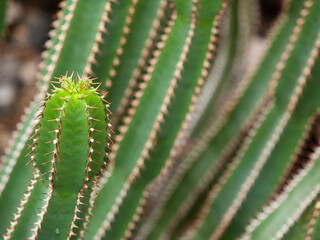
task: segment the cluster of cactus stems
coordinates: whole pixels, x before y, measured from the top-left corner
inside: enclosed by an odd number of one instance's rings
[[[256,53],[254,64],[248,50],[254,42],[259,14],[256,0],[63,0],[60,5],[61,10],[57,13],[39,68],[37,94],[26,110],[1,161],[0,170],[0,239],[137,239],[141,240],[168,239],[224,239],[252,239],[256,240],[275,239],[320,239],[320,139],[319,135],[320,113],[320,61],[318,57],[320,48],[320,2],[315,0],[284,0],[281,13],[269,34],[264,49]],[[3,30],[6,1],[0,0],[0,34]],[[76,78],[66,72],[80,73]]]

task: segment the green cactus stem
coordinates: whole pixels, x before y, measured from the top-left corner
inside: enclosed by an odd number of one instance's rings
[[[82,235],[93,205],[93,198],[97,180],[108,163],[109,146],[111,142],[111,124],[109,120],[109,103],[104,104],[104,96],[98,96],[98,88],[93,87],[92,79],[86,78],[81,79],[78,75],[78,81],[71,75],[70,77],[64,76],[57,82],[52,82],[53,89],[52,94],[48,94],[39,109],[39,113],[36,120],[35,133],[32,137],[33,143],[28,147],[32,150],[28,155],[32,159],[26,164],[33,164],[33,177],[26,193],[21,201],[5,235],[5,239],[22,239],[26,237],[30,239],[71,239]],[[59,88],[53,84],[60,84]]]

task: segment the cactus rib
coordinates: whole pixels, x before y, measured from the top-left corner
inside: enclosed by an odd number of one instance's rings
[[[164,23],[164,17],[166,16],[165,11],[168,7],[171,13],[173,8],[169,6],[170,0],[163,0],[160,2],[160,6],[157,12],[156,17],[153,22],[152,26],[137,64],[137,68],[133,72],[129,82],[128,87],[125,91],[124,96],[119,105],[115,118],[117,123],[121,116],[124,116],[125,112],[130,108],[130,101],[132,104],[132,100],[135,99],[135,95],[139,96],[141,93],[139,94],[143,88],[143,84],[139,83],[138,80],[147,82],[148,80],[142,77],[143,75],[143,69],[147,68],[147,63],[150,62],[151,66],[155,64],[156,60],[156,52],[160,50],[166,39],[165,37],[161,37],[163,43],[155,44],[156,39],[160,38],[160,27],[165,28],[164,32],[167,32],[171,29],[163,26],[169,25],[173,26],[170,22],[171,17],[167,17],[166,21]],[[150,73],[152,69],[151,70],[149,66],[146,71]],[[141,89],[137,91],[135,89]]]
[[[60,54],[62,50],[63,44],[65,39],[71,22],[73,18],[73,14],[76,8],[78,0],[73,1],[62,1],[60,4],[61,10],[57,13],[58,19],[52,25],[56,28],[50,32],[51,39],[45,43],[47,50],[43,52],[42,56],[44,60],[40,63],[39,67],[40,67],[39,75],[40,88],[48,89],[49,82],[52,77],[54,70]],[[59,39],[58,43],[52,40],[54,39]],[[40,99],[44,98],[41,95]]]
[[[92,65],[97,63],[97,61],[95,57],[97,54],[101,54],[101,52],[99,49],[99,45],[103,43],[103,37],[102,35],[107,33],[108,31],[105,26],[108,21],[109,24],[110,20],[109,14],[110,16],[112,9],[111,4],[116,0],[107,0],[107,1],[104,7],[104,11],[103,13],[99,24],[98,29],[92,48],[89,56],[87,59],[87,63],[84,69],[84,74],[87,75],[93,75],[94,73],[92,69]]]
[[[149,61],[150,66],[147,67],[146,74],[141,74],[144,67],[145,61],[139,66],[139,73],[133,75],[136,75],[132,79],[132,84],[136,83],[138,79],[143,81],[138,83],[137,89],[140,89],[133,93],[133,99],[130,99],[130,101],[123,103],[123,105],[128,104],[129,109],[127,111],[127,115],[123,119],[124,124],[119,128],[120,134],[116,136],[115,142],[120,143],[122,140],[134,115],[136,107],[137,107],[142,96],[143,92],[152,76],[152,73],[155,67],[165,42],[169,35],[173,25],[176,18],[176,14],[174,10],[174,13],[170,15],[170,18],[166,21],[167,25],[165,28],[164,33],[161,37],[161,41],[156,45],[156,49],[152,52],[153,57]],[[116,152],[120,144],[115,144],[113,147],[114,152]],[[131,95],[129,91],[128,95]],[[120,109],[121,112],[121,106]]]
[[[4,240],[8,240],[11,239],[12,234],[17,224],[23,210],[28,200],[36,182],[37,182],[37,178],[39,177],[39,170],[38,172],[37,170],[33,172],[33,177],[34,178],[30,179],[30,183],[27,188],[27,190],[28,191],[24,192],[23,197],[20,201],[20,203],[18,207],[17,206],[17,211],[14,215],[13,219],[10,222],[10,227],[6,229],[6,233],[3,235],[4,239]]]
[[[26,143],[29,137],[33,130],[33,128],[26,123],[24,123],[28,121],[27,116],[31,115],[32,111],[36,106],[36,101],[32,101],[29,107],[25,109],[25,112],[21,119],[23,123],[19,123],[17,126],[17,130],[13,132],[12,137],[13,135],[11,142],[10,140],[9,145],[6,149],[5,152],[7,156],[3,156],[1,160],[0,169],[0,197],[9,179],[9,177],[16,163],[16,160],[19,156],[24,147],[24,143]],[[30,119],[31,123],[34,123],[34,121]],[[19,140],[18,144],[15,143]]]
[[[112,65],[110,69],[108,78],[105,83],[110,82],[112,83],[111,77],[112,78],[117,74],[115,69],[120,63],[120,59],[118,58],[122,55],[123,51],[123,45],[125,45],[127,41],[126,38],[130,31],[130,25],[132,22],[132,16],[134,15],[135,11],[135,7],[139,1],[140,0],[131,0],[131,3],[128,10],[128,14],[125,19],[125,26],[124,24],[122,35],[120,39],[120,42],[116,50],[116,54],[113,59]]]

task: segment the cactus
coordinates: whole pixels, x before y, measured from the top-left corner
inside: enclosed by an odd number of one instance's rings
[[[103,97],[97,97],[97,89],[93,89],[90,85],[92,80],[79,78],[76,83],[71,77],[64,77],[59,79],[60,87],[54,87],[53,94],[49,94],[39,109],[34,134],[31,138],[33,142],[28,148],[32,149],[28,154],[31,159],[27,164],[33,164],[32,172],[33,176],[23,197],[4,237],[6,239],[15,238],[19,239],[26,237],[31,239],[42,238],[53,238],[57,235],[62,238],[69,238],[74,235],[79,235],[80,224],[87,224],[86,217],[92,210],[94,189],[97,185],[98,178],[101,174],[102,169],[106,167],[110,146],[111,138],[108,108],[102,103]],[[25,230],[30,229],[27,236]],[[58,210],[61,214],[57,217]]]
[[[320,100],[319,96],[320,2],[311,0],[287,0],[283,2],[283,10],[269,35],[266,49],[255,66],[250,66],[248,52],[258,19],[256,0],[152,0],[64,0],[61,4],[44,52],[38,78],[38,93],[18,125],[0,166],[0,230],[3,239],[253,239],[319,239],[320,152],[318,131]],[[77,72],[84,75],[76,80],[65,72]]]

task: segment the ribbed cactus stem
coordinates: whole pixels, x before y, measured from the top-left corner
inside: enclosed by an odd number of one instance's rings
[[[26,229],[30,230],[27,234],[28,239],[70,239],[82,235],[92,204],[92,194],[102,170],[106,167],[108,161],[109,145],[112,141],[110,136],[112,131],[109,119],[110,112],[108,110],[109,104],[104,104],[104,96],[99,96],[96,88],[92,87],[92,80],[88,78],[83,79],[64,76],[57,82],[51,83],[54,89],[47,97],[40,106],[35,127],[35,133],[32,137],[33,141],[29,155],[31,159],[28,164],[34,164],[34,172],[39,174],[31,192],[25,196],[18,208],[20,215],[15,217],[5,236],[11,239],[21,239],[26,237]],[[59,88],[53,84],[60,85]]]

